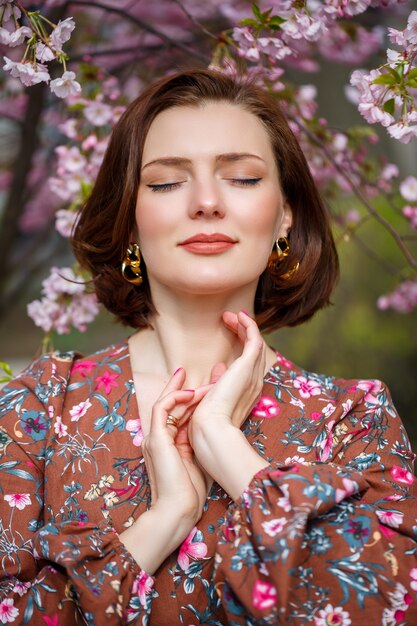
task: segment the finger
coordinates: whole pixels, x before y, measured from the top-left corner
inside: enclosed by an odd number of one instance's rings
[[[185,381],[186,373],[184,368],[178,368],[172,375],[163,389],[158,399],[158,400],[165,396],[172,391],[176,390],[181,389]]]
[[[181,419],[185,413],[189,402],[194,398],[195,390],[176,390],[170,392],[166,395],[159,398],[153,406],[151,418],[150,432],[155,432],[161,429],[165,430],[167,426],[167,419],[169,414],[174,415],[176,418]]]

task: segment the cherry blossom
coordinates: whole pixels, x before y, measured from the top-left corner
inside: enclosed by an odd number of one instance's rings
[[[0,27],[0,44],[6,45],[12,47],[20,45],[24,42],[25,38],[31,36],[32,32],[30,28],[23,26],[11,32],[5,28]]]
[[[4,496],[5,501],[7,501],[12,508],[15,507],[20,510],[23,510],[24,508],[32,503],[30,494],[25,494],[15,493],[13,494],[8,494]]]
[[[399,188],[401,194],[406,201],[411,202],[417,202],[417,179],[413,176],[409,176],[400,183]]]
[[[185,571],[187,571],[190,565],[190,557],[198,559],[199,558],[204,558],[207,553],[207,545],[203,542],[192,542],[197,532],[197,527],[194,527],[182,544],[179,550],[178,559],[178,565]]]
[[[417,280],[407,280],[400,284],[394,291],[387,295],[378,298],[377,303],[378,308],[382,310],[393,309],[398,312],[403,313],[409,313],[417,307]]]
[[[75,23],[73,18],[69,17],[62,21],[59,21],[57,25],[53,30],[50,35],[50,40],[51,44],[55,50],[62,51],[63,44],[69,40],[71,36],[71,34],[75,27]]]
[[[24,86],[31,86],[43,82],[48,82],[50,79],[49,73],[45,65],[39,64],[34,64],[34,65],[27,63],[15,62],[5,56],[3,58],[5,62],[3,69],[9,72],[15,78],[19,78]]]
[[[75,79],[75,73],[71,71],[65,71],[61,77],[51,81],[50,86],[51,91],[56,95],[61,98],[65,98],[71,95],[77,94],[81,92],[81,86]]]
[[[272,608],[277,602],[277,591],[274,585],[266,581],[257,580],[253,588],[252,595],[252,602],[254,607],[259,610],[266,610]]]

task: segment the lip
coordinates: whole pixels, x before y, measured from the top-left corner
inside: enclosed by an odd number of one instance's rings
[[[223,233],[214,233],[210,234],[204,233],[199,233],[194,235],[179,243],[178,245],[189,252],[194,254],[209,255],[219,254],[225,252],[234,246],[238,241]]]
[[[196,243],[199,244],[224,243],[228,243],[232,244],[236,243],[236,240],[222,233],[204,234],[206,233],[199,233],[194,235],[179,243],[180,246],[183,246]]]

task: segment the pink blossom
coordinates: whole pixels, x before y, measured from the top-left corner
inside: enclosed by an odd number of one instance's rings
[[[19,614],[19,609],[14,606],[14,600],[6,598],[0,604],[0,621],[4,624],[9,622],[13,622]]]
[[[277,362],[278,362],[285,367],[289,369],[291,369],[292,365],[293,365],[292,362],[283,356],[281,354],[277,353]]]
[[[75,23],[71,16],[62,21],[60,20],[57,25],[51,33],[50,38],[51,45],[54,49],[58,51],[62,51],[63,44],[69,40],[71,36],[71,34],[75,27]]]
[[[192,541],[197,532],[197,528],[194,527],[182,544],[179,551],[178,558],[178,563],[181,568],[186,572],[190,565],[190,561],[189,557],[197,558],[204,558],[207,553],[207,545],[203,542],[198,542],[192,543]]]
[[[144,438],[140,419],[132,419],[127,421],[126,426],[127,431],[135,433],[133,440],[133,445],[140,447]]]
[[[22,510],[28,505],[32,504],[30,494],[24,493],[15,493],[13,494],[9,494],[4,496],[5,501],[9,502],[10,507],[15,507],[20,510]]]
[[[404,514],[400,512],[385,510],[376,510],[376,514],[381,522],[386,525],[393,528],[398,528],[403,520]]]
[[[66,238],[70,237],[80,215],[72,211],[64,209],[59,209],[55,215],[56,219],[55,223],[55,227],[57,231],[61,236]]]
[[[417,11],[415,10],[410,13],[407,23],[407,26],[404,32],[404,35],[407,41],[411,44],[417,44]]]
[[[19,594],[19,596],[23,596],[28,590],[31,586],[31,582],[27,582],[17,581],[14,586],[13,588],[13,592]]]
[[[252,414],[257,417],[262,418],[270,418],[275,417],[279,414],[280,410],[278,403],[276,399],[269,396],[261,396],[261,397],[256,404],[252,410]]]
[[[405,468],[395,465],[391,468],[390,473],[394,480],[399,483],[403,483],[409,485],[413,484],[415,478],[413,474]]]
[[[299,389],[299,393],[301,397],[306,399],[312,396],[320,395],[321,391],[320,384],[316,381],[310,380],[304,376],[298,375],[293,382],[293,386],[297,389]]]
[[[104,374],[96,378],[96,390],[104,387],[106,395],[110,393],[113,387],[117,388],[119,384],[114,381],[119,377],[119,374],[115,372],[113,373],[107,370]]]
[[[343,478],[342,482],[343,482],[344,489],[337,488],[335,494],[335,498],[336,502],[340,502],[345,498],[350,496],[358,491],[358,484],[352,480],[347,478]]]
[[[75,95],[81,92],[81,86],[75,79],[75,73],[71,71],[65,71],[60,78],[55,79],[51,81],[50,86],[51,91],[56,95],[61,98],[65,98],[72,95]]]
[[[417,179],[413,176],[409,176],[400,183],[399,188],[401,194],[406,201],[411,202],[417,202]],[[416,13],[417,15],[417,10]]]
[[[60,626],[58,613],[55,613],[52,617],[44,616],[42,616],[42,618],[47,626]]]
[[[409,219],[411,228],[416,229],[417,229],[417,207],[408,206],[404,206],[402,211],[403,215],[407,218]]]
[[[415,591],[417,592],[417,566],[416,568],[412,568],[410,571],[410,576],[412,580],[411,584],[410,582],[410,587]]]
[[[282,517],[262,522],[262,526],[264,530],[269,536],[273,537],[280,533],[284,527],[287,522],[286,518]]]
[[[0,27],[0,44],[6,45],[10,47],[14,47],[22,44],[26,37],[31,37],[32,33],[31,29],[27,27],[21,27],[11,32],[5,28]]]
[[[263,611],[271,608],[276,605],[277,599],[277,591],[274,585],[266,581],[257,580],[253,588],[252,595],[252,601],[254,608]]]
[[[71,421],[73,421],[78,422],[80,418],[84,416],[88,410],[92,405],[92,403],[88,400],[86,400],[72,407],[69,412],[71,416]]]
[[[286,458],[284,462],[285,465],[291,465],[295,463],[299,463],[301,464],[305,462],[305,458],[297,455],[294,456]]]
[[[320,443],[319,460],[325,463],[329,458],[332,451],[333,443],[333,437],[332,428],[335,422],[336,421],[332,420],[325,425],[325,429],[326,435],[322,442]]]
[[[69,148],[66,146],[58,146],[55,151],[58,156],[59,162],[59,168],[61,171],[61,167],[65,172],[76,173],[82,172],[86,169],[87,163],[86,158],[80,152],[79,148],[75,146]]]
[[[84,378],[91,373],[96,366],[96,362],[89,360],[85,360],[77,363],[72,367],[72,372],[80,371],[81,376]]]
[[[138,595],[141,604],[144,608],[146,605],[146,596],[150,594],[154,585],[154,578],[142,570],[139,575],[135,578],[132,589],[133,593]]]
[[[29,63],[24,63],[14,62],[4,55],[5,64],[2,68],[6,71],[9,71],[12,76],[19,79],[25,86],[31,86],[43,82],[49,82],[50,78],[47,68],[41,64],[33,65]]]
[[[379,394],[383,388],[383,383],[378,380],[360,380],[357,384],[357,389],[365,390],[364,401],[374,405],[381,404],[376,394]]]
[[[277,499],[277,505],[281,508],[286,512],[290,512],[292,508],[289,496],[289,489],[288,485],[284,483],[284,484],[281,485],[281,492],[284,494]]]
[[[84,109],[84,116],[92,125],[97,126],[102,126],[108,124],[112,119],[112,108],[108,105],[98,100],[89,103]]]
[[[378,309],[385,310],[390,308],[402,313],[408,313],[417,307],[417,281],[407,280],[400,284],[391,294],[380,297],[377,302]]]
[[[62,437],[67,435],[68,427],[64,424],[62,422],[62,418],[61,416],[57,416],[54,425],[54,430],[58,437]]]
[[[413,138],[417,137],[417,126],[412,126],[400,122],[395,124],[394,124],[387,129],[390,136],[398,140],[403,143],[407,144]]]
[[[53,50],[48,46],[40,42],[36,45],[36,58],[42,63],[44,63],[52,60],[55,59],[55,54]]]
[[[319,412],[312,412],[310,417],[312,421],[316,421],[324,416],[323,415],[323,414]]]
[[[351,623],[350,614],[341,607],[333,607],[329,602],[325,608],[319,611],[317,615],[314,619],[314,626],[327,626],[331,625],[338,626],[350,626]]]

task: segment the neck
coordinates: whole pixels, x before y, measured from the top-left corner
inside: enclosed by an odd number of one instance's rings
[[[246,310],[249,315],[253,315],[253,306],[254,294],[245,293],[234,296],[213,295],[203,298],[190,295],[166,299],[162,306],[154,301],[159,312],[151,321],[153,329],[147,329],[140,331],[130,339],[130,345],[134,369],[168,379],[178,367],[183,367],[186,372],[186,381],[184,387],[193,388],[209,382],[211,369],[217,363],[225,363],[227,367],[242,353],[242,344],[234,333],[227,329],[222,320],[222,313],[227,310],[236,313],[240,310]]]

